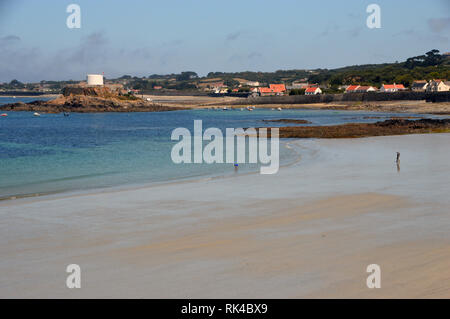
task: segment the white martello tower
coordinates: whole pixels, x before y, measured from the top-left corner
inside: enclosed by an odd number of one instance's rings
[[[87,74],[87,85],[96,86],[103,86],[104,84],[103,79],[103,75],[99,74]]]

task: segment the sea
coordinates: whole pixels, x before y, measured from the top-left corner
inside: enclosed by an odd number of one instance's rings
[[[310,121],[312,125],[330,125],[356,122],[365,123],[375,122],[395,116],[407,116],[408,114],[350,111],[295,109],[279,110],[257,108],[253,111],[237,109],[232,110],[212,109],[182,110],[165,112],[129,113],[72,113],[68,116],[61,114],[42,114],[38,118],[31,112],[4,112],[8,115],[0,117],[0,199],[7,199],[77,191],[88,192],[92,190],[126,186],[137,186],[240,174],[259,172],[261,163],[251,164],[240,163],[237,169],[233,163],[213,164],[175,164],[171,158],[172,147],[179,142],[171,139],[172,131],[180,126],[193,132],[194,120],[202,120],[203,130],[212,127],[221,129],[224,134],[226,128],[273,127],[295,125],[286,123],[263,121],[274,119],[304,119]],[[302,160],[302,152],[306,151],[295,146],[287,139],[280,139],[280,166],[288,165]],[[20,98],[0,97],[0,104],[31,101],[44,98]]]

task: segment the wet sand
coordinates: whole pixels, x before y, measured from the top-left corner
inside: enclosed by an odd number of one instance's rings
[[[69,194],[0,202],[0,297],[85,298],[99,297],[190,298],[348,298],[450,298],[450,198],[448,194],[448,182],[450,178],[450,133],[332,140],[296,140],[303,158],[298,163],[281,169],[277,175],[253,174],[144,187],[125,190],[104,190],[86,194]],[[82,289],[68,289],[65,285],[67,264],[80,264],[82,271]],[[366,285],[366,266],[374,263],[381,266],[381,289],[369,289]],[[400,172],[395,163],[395,151],[401,151]]]

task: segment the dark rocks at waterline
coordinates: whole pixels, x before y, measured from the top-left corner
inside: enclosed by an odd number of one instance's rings
[[[268,120],[263,120],[263,122],[278,122],[287,123],[304,124],[309,124],[313,123],[307,120],[301,119],[266,119]]]
[[[450,119],[421,119],[417,120],[395,119],[372,123],[352,123],[340,125],[324,126],[301,126],[279,127],[279,138],[357,138],[375,136],[402,135],[407,134],[442,133],[450,133]]]

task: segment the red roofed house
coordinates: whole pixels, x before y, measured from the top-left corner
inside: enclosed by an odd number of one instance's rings
[[[269,87],[273,92],[277,94],[281,94],[285,92],[286,92],[286,88],[284,84],[270,84]]]
[[[318,87],[310,87],[305,90],[305,95],[312,95],[321,94],[322,92],[322,90]]]
[[[286,91],[286,88],[284,84],[270,84],[268,88],[266,87],[261,87],[259,88],[259,92],[261,96],[279,95],[283,95]]]
[[[263,96],[274,95],[273,91],[269,88],[265,87],[260,87],[259,90],[260,95]]]
[[[355,91],[356,93],[360,93],[375,92],[377,89],[371,86],[359,86]]]
[[[351,85],[347,87],[345,91],[345,93],[354,93],[356,90],[357,89],[361,86],[358,85]]]
[[[395,84],[383,84],[380,89],[380,92],[388,92],[388,93],[401,91],[402,90],[406,90],[406,88],[401,84],[397,84],[393,83]]]

